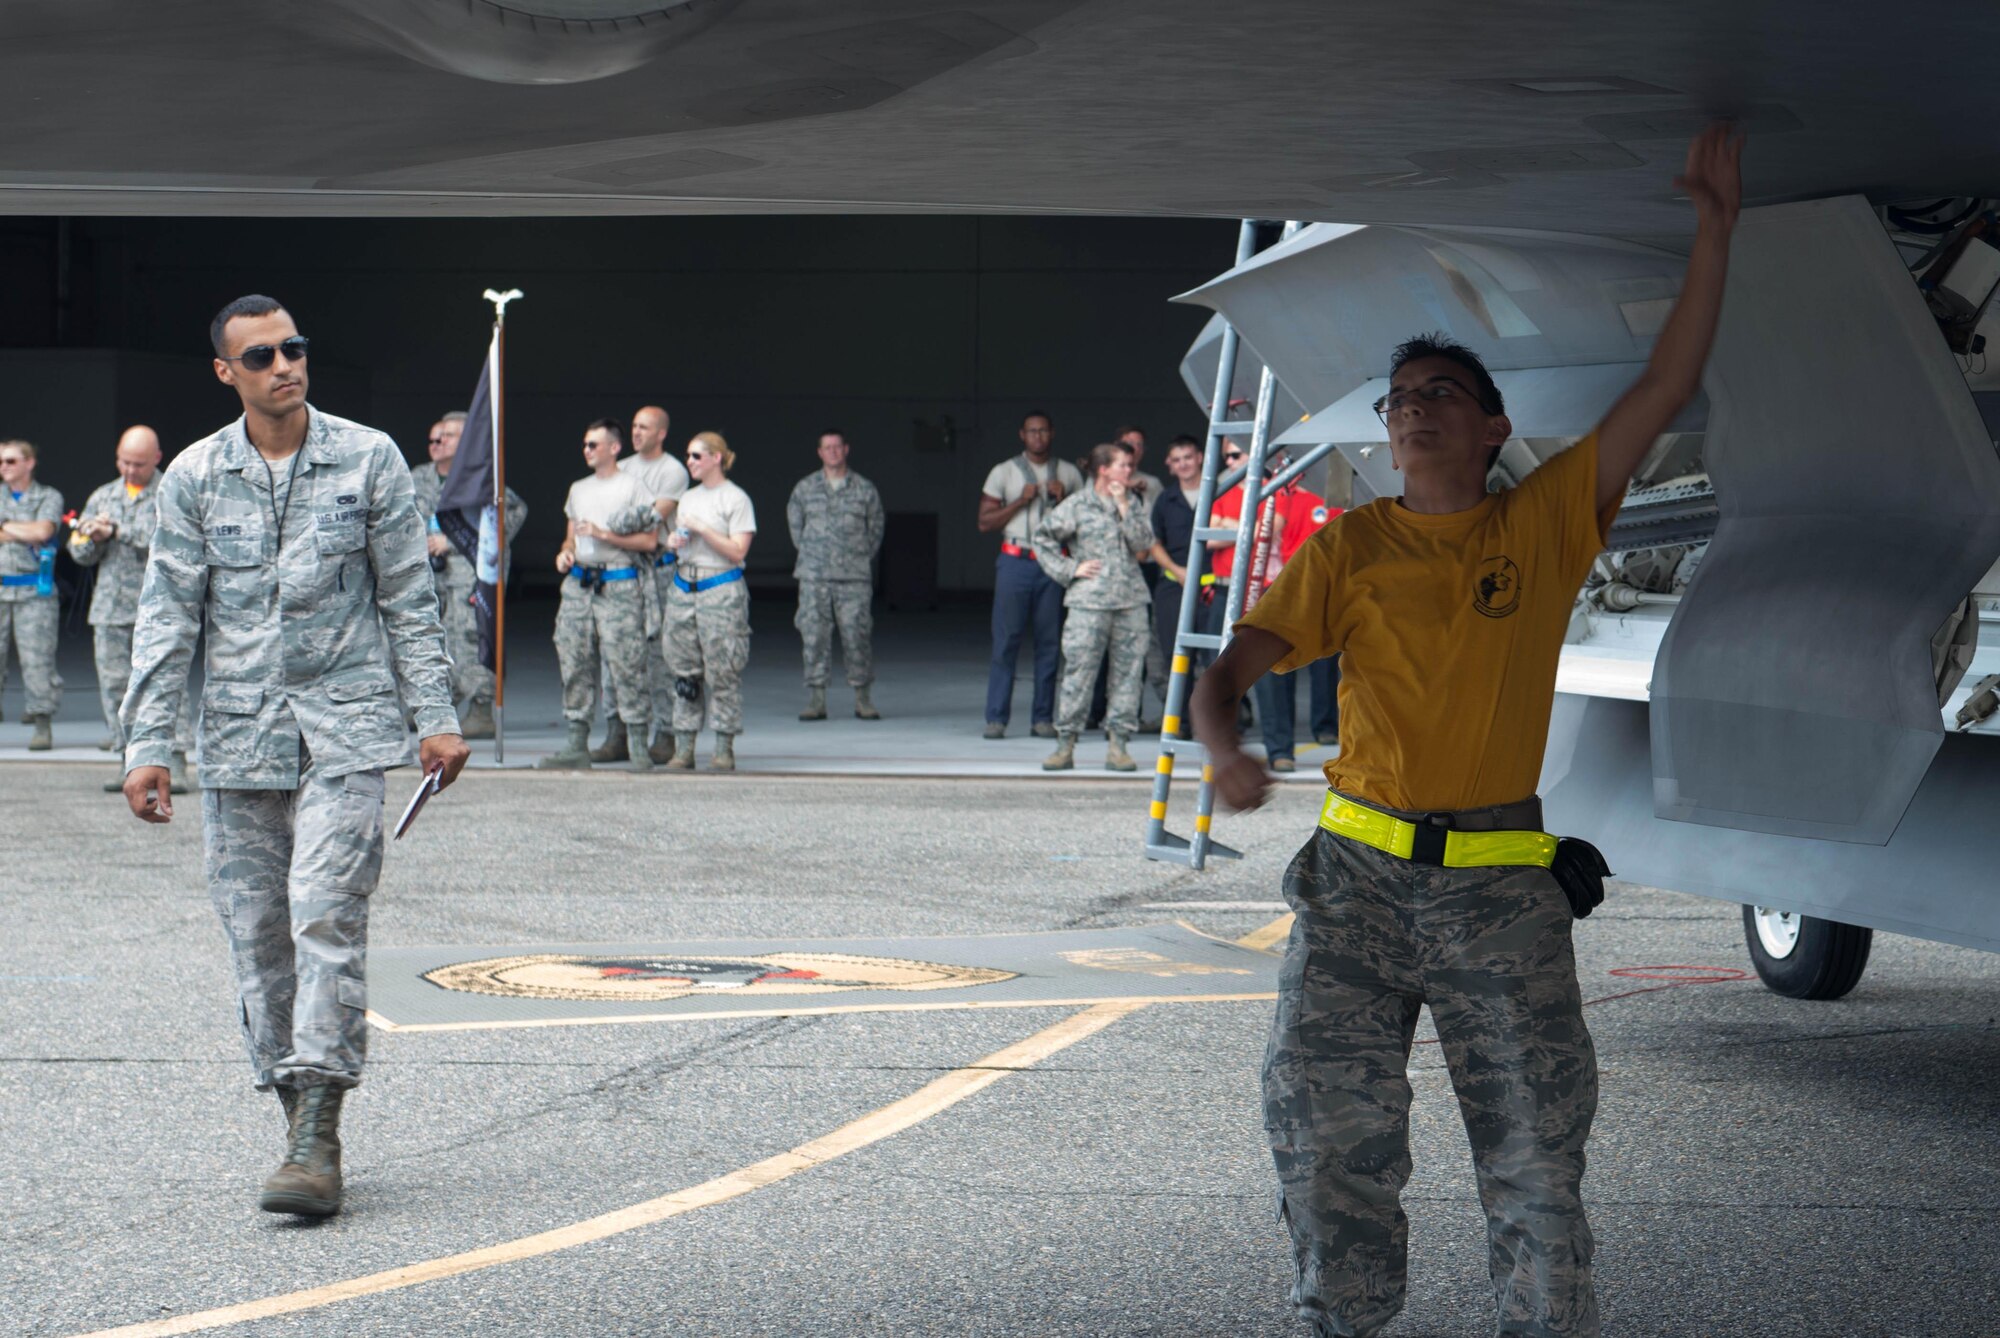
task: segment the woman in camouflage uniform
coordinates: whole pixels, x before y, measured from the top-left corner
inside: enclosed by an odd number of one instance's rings
[[[705,715],[716,736],[710,767],[714,770],[735,770],[733,740],[742,725],[741,676],[750,652],[749,598],[743,567],[757,527],[750,497],[726,477],[736,457],[720,433],[702,431],[689,442],[685,461],[694,484],[680,498],[675,513],[678,527],[667,541],[677,558],[666,602],[663,653],[668,670],[675,678],[674,729],[675,751],[667,767],[689,771],[695,767],[695,741]]]
[[[1106,768],[1129,772],[1137,766],[1124,747],[1136,724],[1141,679],[1150,629],[1150,596],[1137,560],[1156,544],[1145,508],[1127,485],[1134,465],[1131,448],[1115,442],[1096,446],[1086,459],[1092,486],[1067,497],[1045,517],[1034,539],[1035,557],[1049,577],[1066,588],[1062,648],[1064,668],[1058,695],[1058,749],[1042,763],[1045,771],[1073,768],[1075,743],[1084,726],[1098,669],[1109,651]]]

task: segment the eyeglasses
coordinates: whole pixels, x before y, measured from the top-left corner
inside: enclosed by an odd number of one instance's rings
[[[433,436],[428,439],[428,445],[433,445],[444,444],[448,439],[442,436]]]
[[[257,372],[268,370],[273,364],[277,355],[281,353],[290,362],[304,361],[308,354],[309,339],[303,336],[295,336],[275,345],[255,345],[245,348],[239,355],[220,359],[226,362],[241,362],[247,371]]]
[[[1235,460],[1242,460],[1246,458],[1245,452],[1238,450],[1234,451],[1225,451],[1222,458],[1226,461]]]
[[[1403,408],[1414,400],[1426,405],[1448,403],[1456,399],[1461,393],[1477,402],[1478,398],[1470,389],[1451,378],[1441,378],[1407,391],[1396,391],[1377,399],[1372,406],[1378,417],[1386,423],[1389,416]]]
[[[0,457],[0,465],[17,465],[25,463],[27,457],[17,456]]]

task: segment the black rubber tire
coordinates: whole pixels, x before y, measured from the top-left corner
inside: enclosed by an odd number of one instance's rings
[[[1769,989],[1788,998],[1826,1000],[1843,997],[1856,986],[1864,974],[1872,944],[1872,929],[1810,917],[1801,917],[1800,932],[1792,951],[1782,958],[1771,955],[1757,932],[1755,908],[1746,904],[1742,909],[1744,934],[1749,953],[1758,976]]]

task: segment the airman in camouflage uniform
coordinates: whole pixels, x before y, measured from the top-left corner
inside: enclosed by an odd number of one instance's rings
[[[437,499],[456,449],[464,420],[463,412],[454,412],[432,426],[429,446],[431,460],[410,469],[417,509],[431,536],[427,544],[451,665],[451,683],[454,700],[466,703],[460,720],[465,738],[492,738],[494,733],[492,710],[495,686],[493,672],[481,663],[478,653],[478,621],[470,600],[476,581],[474,565],[445,537],[436,519]],[[529,512],[524,501],[512,488],[507,489],[506,526],[509,568],[515,539]]]
[[[406,464],[386,434],[312,409],[306,402],[305,345],[289,315],[269,297],[247,297],[227,305],[211,325],[218,378],[238,390],[246,416],[185,450],[161,476],[150,560],[138,604],[130,687],[121,712],[127,740],[125,795],[136,816],[153,823],[172,820],[166,769],[196,640],[205,636],[206,670],[199,730],[205,860],[211,896],[230,940],[245,1038],[259,1089],[279,1091],[289,1123],[286,1158],[264,1185],[264,1210],[324,1216],[338,1211],[341,1194],[338,1121],[344,1091],[359,1081],[366,1042],[365,946],[368,909],[382,862],[384,770],[411,760],[398,689],[416,715],[423,766],[449,785],[467,757],[451,702],[438,608]]]
[[[872,563],[883,539],[885,517],[879,495],[872,482],[846,468],[849,444],[840,431],[821,435],[818,451],[824,467],[797,483],[787,505],[788,524],[797,555],[794,574],[799,583],[799,603],[794,622],[803,640],[805,682],[810,698],[801,720],[825,720],[833,632],[838,627],[848,682],[856,694],[855,714],[862,719],[879,719],[869,695],[873,679],[872,638]]]
[[[62,681],[55,667],[59,627],[58,601],[52,587],[43,593],[41,571],[43,549],[53,547],[62,522],[63,500],[59,491],[34,481],[35,449],[28,441],[0,441],[0,689],[4,689],[8,642],[20,661],[25,691],[24,718],[31,728],[30,750],[52,749],[51,720],[60,702]]]
[[[116,452],[120,477],[99,487],[88,498],[69,537],[69,556],[81,567],[97,567],[88,620],[93,630],[95,665],[108,736],[100,747],[122,753],[125,741],[118,713],[130,681],[134,623],[157,516],[160,452],[157,435],[148,427],[134,426],[121,435]],[[173,793],[186,792],[185,757],[193,748],[192,694],[185,694],[175,733]],[[122,791],[124,771],[121,763],[118,778],[105,783],[106,792]]]
[[[750,653],[749,596],[744,567],[757,528],[754,505],[746,492],[727,478],[736,456],[719,432],[697,432],[687,446],[686,463],[693,483],[676,508],[677,525],[667,542],[677,558],[665,610],[664,655],[676,682],[674,717],[675,750],[667,765],[679,771],[694,768],[697,734],[705,717],[716,738],[709,769],[729,772],[737,767],[732,742],[743,726],[741,677]]]
[[[650,570],[637,565],[650,559],[656,540],[652,493],[634,476],[616,467],[623,434],[614,421],[600,418],[587,429],[582,450],[593,472],[573,484],[564,508],[569,527],[556,567],[564,576],[554,636],[560,666],[567,737],[564,747],[537,763],[547,769],[588,769],[593,763],[587,736],[597,700],[599,660],[609,665],[613,701],[627,729],[645,740],[650,714],[647,668]],[[653,768],[650,752],[644,747],[630,751],[630,767],[643,771]]]
[[[1058,749],[1042,764],[1048,771],[1072,768],[1075,742],[1085,726],[1098,667],[1109,653],[1106,769],[1125,771],[1136,769],[1124,746],[1137,724],[1141,678],[1150,631],[1150,597],[1137,560],[1155,545],[1147,509],[1125,486],[1133,459],[1129,448],[1115,443],[1094,448],[1089,458],[1094,485],[1065,498],[1044,519],[1033,541],[1037,560],[1048,576],[1066,588],[1062,675],[1057,706]]]

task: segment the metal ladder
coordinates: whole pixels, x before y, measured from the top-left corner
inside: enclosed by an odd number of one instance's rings
[[[1266,483],[1264,474],[1277,382],[1269,366],[1263,368],[1252,418],[1245,420],[1228,419],[1240,345],[1239,333],[1225,318],[1199,491],[1194,507],[1195,525],[1186,564],[1186,577],[1176,633],[1144,851],[1147,858],[1184,864],[1201,871],[1209,857],[1241,858],[1242,852],[1211,838],[1214,798],[1213,770],[1202,744],[1178,736],[1190,689],[1193,651],[1222,651],[1246,600],[1251,550],[1257,519],[1267,496],[1282,488],[1334,448],[1329,444],[1315,445]],[[1220,634],[1194,632],[1209,540],[1235,541],[1232,575]],[[1193,838],[1179,837],[1165,828],[1175,763],[1182,756],[1201,764]],[[1236,527],[1209,525],[1215,497],[1242,482],[1245,497]],[[1245,465],[1225,473],[1219,469],[1224,440],[1247,436],[1250,442]],[[1256,254],[1256,219],[1241,222],[1235,264],[1239,268]],[[1287,221],[1279,241],[1293,237],[1301,224]]]

